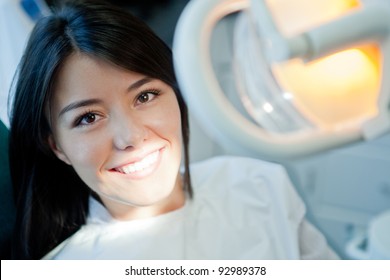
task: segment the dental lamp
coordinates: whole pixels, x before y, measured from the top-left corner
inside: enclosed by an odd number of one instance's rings
[[[192,0],[187,5],[178,21],[173,42],[173,53],[177,78],[192,115],[210,137],[231,153],[268,159],[285,163],[308,159],[308,169],[304,165],[290,166],[290,170],[297,180],[297,187],[301,192],[313,218],[333,240],[335,246],[344,257],[355,259],[390,259],[390,215],[388,189],[388,169],[387,152],[379,149],[369,149],[364,153],[371,156],[362,159],[359,155],[347,157],[332,155],[326,158],[318,157],[308,157],[328,150],[378,138],[390,130],[390,76],[390,13],[390,1],[383,0]],[[384,156],[378,158],[371,154],[374,150]],[[364,172],[379,178],[366,179]]]
[[[350,143],[375,138],[389,131],[390,127],[389,103],[390,79],[385,78],[390,72],[390,2],[383,0],[318,0],[314,1],[306,0],[289,1],[277,0],[194,0],[189,2],[178,21],[173,44],[174,60],[178,81],[191,111],[208,134],[223,146],[236,147],[243,154],[276,160],[294,158],[313,154]],[[212,50],[213,35],[218,28],[219,22],[233,17],[231,39]],[[215,56],[227,49],[231,50],[232,54],[226,67],[230,72],[230,78],[221,78],[216,73]],[[236,96],[227,95],[228,90]]]

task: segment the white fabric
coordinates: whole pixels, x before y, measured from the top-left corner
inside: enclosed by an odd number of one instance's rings
[[[191,173],[194,191],[193,201],[188,199],[184,207],[178,210],[152,218],[129,221],[115,221],[100,203],[91,198],[90,215],[86,225],[48,254],[45,258],[64,259],[331,259],[337,257],[327,245],[323,236],[310,224],[304,219],[305,207],[292,186],[284,169],[278,165],[253,159],[233,157],[219,157],[191,165]]]

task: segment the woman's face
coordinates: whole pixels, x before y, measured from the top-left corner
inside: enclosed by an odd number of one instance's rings
[[[115,216],[120,216],[130,209],[161,207],[169,207],[182,192],[179,170],[181,158],[181,122],[179,106],[174,92],[171,87],[161,81],[133,72],[127,72],[108,63],[79,54],[69,57],[59,73],[50,106],[50,115],[53,134],[49,140],[50,146],[59,159],[72,166],[85,183],[98,194],[109,211]]]

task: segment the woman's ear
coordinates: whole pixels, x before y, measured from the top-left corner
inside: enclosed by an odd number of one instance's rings
[[[53,135],[50,135],[48,138],[48,143],[50,148],[57,157],[58,158],[62,161],[69,165],[71,165],[71,163],[68,158],[62,150],[60,146],[58,145],[57,144],[55,140]]]

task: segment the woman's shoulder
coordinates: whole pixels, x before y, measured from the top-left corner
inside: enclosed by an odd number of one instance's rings
[[[296,213],[297,217],[302,215],[304,211],[304,205],[291,182],[289,177],[285,169],[282,165],[275,163],[252,158],[235,156],[219,156],[195,163],[190,166],[192,184],[194,189],[195,199],[203,201],[215,202],[219,201],[223,204],[234,205],[261,205],[272,208],[277,208],[281,211],[291,212]]]

